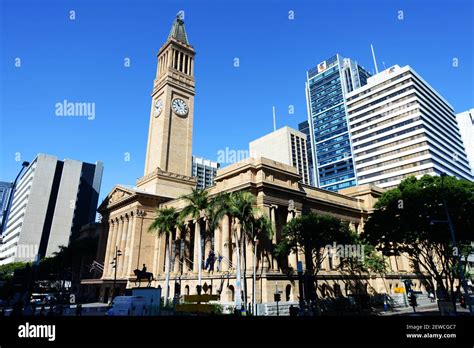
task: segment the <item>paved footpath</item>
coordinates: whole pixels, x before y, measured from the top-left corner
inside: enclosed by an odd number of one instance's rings
[[[429,315],[440,316],[439,311],[437,303],[432,303],[425,305],[416,307],[416,312],[415,314],[412,307],[408,307],[396,308],[392,311],[385,312],[381,312],[380,315],[384,316],[399,315],[411,315],[409,316],[418,315]],[[469,314],[469,310],[461,307],[458,303],[456,308],[458,312],[464,315]]]

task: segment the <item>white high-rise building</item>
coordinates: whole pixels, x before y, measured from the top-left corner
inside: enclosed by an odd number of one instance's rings
[[[249,143],[250,155],[255,158],[263,157],[292,166],[296,168],[299,175],[301,175],[303,183],[309,185],[310,183],[307,150],[307,138],[306,134],[292,128],[285,126]]]
[[[471,168],[471,172],[474,176],[474,109],[470,109],[470,110],[457,114],[456,117],[459,127],[464,146],[466,153]]]
[[[472,178],[468,162],[454,112],[450,104],[441,96],[419,75],[410,66],[400,67],[396,65],[368,79],[366,85],[347,94],[348,114],[358,185],[371,184],[386,188],[395,187],[403,179],[412,175],[419,177],[425,174],[437,175],[444,172],[459,178],[471,180]]]
[[[218,168],[219,168],[219,164],[210,160],[200,157],[192,156],[192,176],[197,179],[197,189],[203,189],[214,185],[214,178],[216,177]]]
[[[0,265],[20,261],[32,261],[45,256],[49,256],[58,251],[60,246],[67,246],[71,240],[77,238],[81,227],[86,224],[95,220],[96,210],[102,177],[103,167],[102,163],[91,164],[67,159],[60,162],[56,157],[43,154],[39,154],[31,163],[21,177],[16,187],[11,208],[7,218],[6,229],[1,239],[0,250]]]

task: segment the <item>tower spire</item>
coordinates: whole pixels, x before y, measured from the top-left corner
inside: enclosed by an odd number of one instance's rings
[[[189,45],[184,24],[183,15],[182,17],[182,12],[179,12],[176,17],[175,21],[173,23],[168,39],[174,38],[176,40],[187,45]]]

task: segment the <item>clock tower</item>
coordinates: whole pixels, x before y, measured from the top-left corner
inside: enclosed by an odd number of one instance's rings
[[[194,99],[195,91],[194,68],[195,49],[189,44],[184,24],[183,18],[179,14],[173,23],[170,33],[166,42],[160,49],[157,56],[157,70],[151,97],[151,107],[144,177],[138,180],[137,186],[151,193],[162,194],[166,191],[174,191],[164,195],[172,197],[188,192],[195,182],[191,177],[192,165],[192,146]],[[183,180],[188,183],[176,183]]]

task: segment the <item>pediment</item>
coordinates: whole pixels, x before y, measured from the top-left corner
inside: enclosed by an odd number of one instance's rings
[[[132,190],[122,186],[118,185],[116,185],[100,205],[98,210],[105,210],[112,206],[124,201],[133,196],[136,195],[136,192]]]

